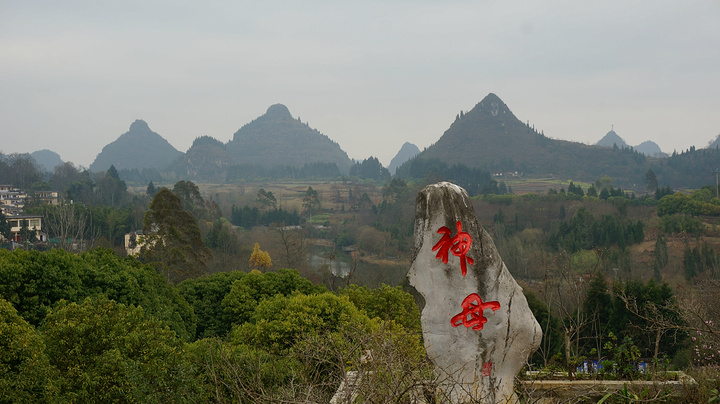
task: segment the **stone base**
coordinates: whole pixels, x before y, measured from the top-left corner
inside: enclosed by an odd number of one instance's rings
[[[698,384],[693,378],[683,372],[671,372],[677,376],[675,380],[657,381],[607,380],[521,380],[522,390],[531,398],[533,403],[542,403],[546,404],[576,402],[581,398],[588,400],[587,402],[595,402],[610,393],[617,393],[626,388],[644,400],[649,400],[655,397],[666,397],[670,396],[676,399],[681,399],[686,396],[688,391],[697,388]]]

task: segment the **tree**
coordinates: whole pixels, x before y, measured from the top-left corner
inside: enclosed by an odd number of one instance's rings
[[[179,281],[204,272],[207,266],[206,262],[212,258],[212,253],[203,243],[199,227],[195,218],[186,210],[182,208],[180,198],[164,187],[155,195],[143,220],[143,244],[140,255],[143,260],[154,265],[160,273],[164,274],[168,281]]]
[[[208,217],[208,214],[205,202],[201,195],[198,186],[190,181],[181,180],[176,183],[171,191],[180,199],[182,209],[189,212],[197,219],[204,219]]]
[[[81,205],[64,202],[59,205],[54,206],[50,205],[45,205],[43,209],[43,213],[48,234],[57,239],[58,245],[61,249],[68,251],[77,251],[82,250],[85,243],[92,244],[92,236],[89,230],[90,215],[83,211]]]
[[[653,192],[658,188],[658,183],[657,178],[653,170],[649,168],[645,175],[646,182],[646,186],[648,191]]]
[[[222,306],[229,319],[228,323],[239,324],[250,321],[259,303],[268,298],[278,295],[288,296],[297,292],[305,294],[315,294],[327,291],[323,286],[314,284],[308,280],[300,276],[296,270],[288,269],[281,269],[276,272],[261,273],[257,271],[253,271],[233,282],[231,288],[222,301]]]
[[[321,203],[318,192],[309,186],[303,199],[303,207],[307,213],[311,216],[317,213],[321,210]]]
[[[274,195],[271,191],[269,192],[261,188],[257,194],[257,200],[263,208],[275,209],[277,205],[277,201]]]
[[[293,346],[303,338],[324,333],[332,333],[348,326],[368,330],[370,325],[370,319],[357,309],[346,296],[339,297],[331,292],[310,295],[298,294],[290,296],[277,295],[260,301],[252,316],[251,321],[238,326],[230,335],[230,341],[236,344],[247,344],[265,349],[274,354],[284,355],[288,353]]]
[[[11,304],[4,299],[0,298],[0,402],[7,403],[29,403],[52,402],[52,388],[53,380],[57,375],[50,365],[42,338],[36,333],[35,329],[22,318]]]
[[[26,251],[18,249],[14,251],[0,250],[0,297],[12,303],[22,317],[32,325],[37,326],[42,322],[49,310],[61,300],[72,302],[81,301],[87,297],[102,294],[120,303],[141,306],[149,313],[157,317],[167,325],[181,338],[188,339],[195,335],[195,318],[191,307],[166,280],[151,266],[142,264],[134,259],[123,259],[109,249],[94,249],[76,255],[60,249],[45,251]]]
[[[664,269],[668,262],[668,250],[667,243],[661,235],[658,235],[655,246],[653,254],[654,258],[653,267],[654,275],[654,279],[659,282],[662,278],[661,274],[661,270]]]
[[[272,262],[269,253],[265,251],[260,250],[259,243],[255,243],[254,246],[253,251],[249,260],[250,267],[257,268],[264,268],[266,269],[272,267]]]
[[[405,180],[398,178],[394,178],[383,187],[382,194],[384,200],[388,203],[396,203],[400,202],[404,200],[408,190],[407,182]]]
[[[21,228],[19,233],[21,238],[22,242],[27,243],[32,243],[37,241],[36,229],[30,229],[28,225],[28,220],[24,219],[21,222]]]
[[[127,198],[127,187],[124,181],[121,180],[117,171],[113,165],[111,165],[107,172],[96,180],[96,189],[98,201],[102,204],[113,206],[119,206],[124,203]]]
[[[306,268],[308,245],[305,230],[297,228],[291,228],[282,225],[278,226],[274,226],[273,229],[279,240],[279,244],[282,248],[280,265],[285,268],[290,268],[298,270],[302,270]]]
[[[350,168],[350,176],[356,176],[360,178],[376,180],[377,181],[382,181],[389,180],[391,176],[388,170],[384,168],[377,158],[372,156],[356,164]]]
[[[228,294],[235,281],[240,280],[248,274],[238,271],[220,272],[207,276],[185,280],[178,285],[177,289],[179,293],[192,307],[197,319],[196,335],[192,339],[204,338],[216,336],[223,337],[230,331],[233,319],[224,309],[223,300]]]
[[[598,197],[597,190],[594,185],[592,185],[588,188],[587,192],[587,196],[594,197]]]
[[[383,283],[378,289],[369,289],[364,286],[360,287],[356,285],[352,285],[339,291],[341,296],[347,296],[355,306],[366,313],[371,318],[378,318],[384,321],[392,321],[403,326],[407,330],[413,332],[421,333],[420,316],[419,310],[412,295],[402,290],[400,286],[392,287]]]
[[[601,273],[594,276],[590,282],[582,308],[585,316],[588,320],[588,324],[589,328],[586,332],[587,337],[594,343],[590,346],[595,349],[597,353],[597,360],[601,360],[604,345],[603,341],[609,330],[610,324],[610,320],[613,318],[611,297],[607,283],[604,275]]]
[[[62,390],[72,401],[94,403],[125,401],[132,397],[139,402],[183,402],[197,399],[197,389],[191,374],[191,369],[182,352],[182,345],[173,332],[154,317],[146,314],[142,308],[118,303],[103,296],[88,298],[81,303],[63,303],[49,313],[41,329],[51,364],[58,369],[62,379]]]
[[[154,197],[157,192],[157,190],[152,181],[149,181],[146,191],[146,194],[151,197]]]
[[[11,227],[9,222],[7,221],[6,217],[2,211],[0,211],[0,236],[5,240],[10,240],[12,237]]]

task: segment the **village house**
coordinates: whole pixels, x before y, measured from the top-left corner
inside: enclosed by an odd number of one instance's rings
[[[0,184],[0,211],[7,217],[20,215],[24,207],[27,196],[25,192],[16,187],[9,185]]]
[[[128,256],[136,256],[140,253],[141,249],[146,243],[145,239],[142,231],[134,231],[136,232],[127,233],[125,234],[124,241],[125,249]]]
[[[19,215],[17,216],[9,217],[6,219],[10,225],[11,241],[18,242],[18,243],[28,241],[33,239],[42,242],[47,242],[47,235],[42,230],[42,215]]]

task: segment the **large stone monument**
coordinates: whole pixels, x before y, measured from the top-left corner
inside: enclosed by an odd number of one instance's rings
[[[408,275],[409,281],[425,299],[421,320],[425,347],[436,368],[441,401],[457,403],[514,403],[518,400],[514,392],[514,379],[534,351],[539,347],[543,332],[531,311],[520,287],[506,268],[491,238],[478,222],[471,202],[465,190],[451,183],[444,182],[425,187],[417,196],[416,209],[413,262]]]

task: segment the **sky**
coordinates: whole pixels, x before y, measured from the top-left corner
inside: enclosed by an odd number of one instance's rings
[[[270,104],[283,103],[292,114],[335,141],[355,160],[375,156],[386,166],[405,142],[415,143],[421,150],[439,139],[460,111],[469,111],[489,93],[498,94],[520,121],[529,123],[550,138],[594,144],[612,129],[632,146],[652,139],[666,152],[704,147],[720,133],[720,0],[671,0],[632,1],[514,0],[503,1],[419,0],[188,1],[184,0],[62,1],[0,1],[0,151],[6,154],[49,149],[77,165],[88,167],[103,147],[127,131],[134,120],[141,119],[180,151],[187,151],[196,137],[208,135],[226,143],[240,127],[265,113]]]

